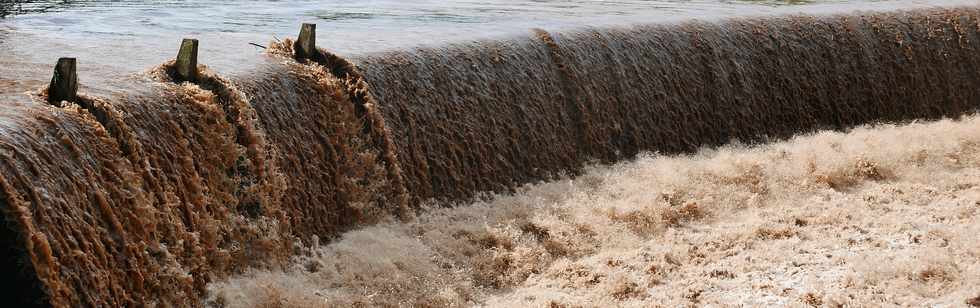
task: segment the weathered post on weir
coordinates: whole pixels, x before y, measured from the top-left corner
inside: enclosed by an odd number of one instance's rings
[[[48,89],[48,103],[59,103],[62,101],[75,101],[77,96],[77,89],[76,58],[60,58],[57,63],[54,69],[54,73]]]
[[[186,81],[193,82],[197,81],[198,77],[198,72],[197,68],[198,60],[198,39],[183,39],[176,59],[175,68],[176,78],[178,82]]]
[[[294,47],[295,54],[297,59],[313,59],[317,52],[315,41],[315,34],[316,24],[303,23],[302,25],[300,33],[293,47]]]

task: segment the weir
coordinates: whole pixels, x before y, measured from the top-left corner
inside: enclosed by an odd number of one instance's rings
[[[174,78],[179,62],[170,61],[152,70],[125,93],[107,97],[80,95],[64,107],[49,106],[43,94],[4,102],[0,114],[0,203],[7,225],[0,229],[6,278],[24,289],[3,294],[15,302],[48,306],[201,305],[207,283],[252,267],[278,267],[301,249],[296,246],[390,217],[411,219],[413,208],[427,200],[463,201],[485,192],[506,192],[520,185],[576,172],[589,163],[625,160],[643,151],[681,153],[734,141],[762,142],[825,128],[844,129],[866,123],[952,117],[975,111],[980,102],[980,7],[953,8],[816,16],[773,16],[593,29],[555,33],[537,29],[524,37],[358,55],[349,59],[321,50],[296,54],[291,40],[271,43],[268,60],[253,72],[224,79],[200,64],[195,78]]]
[[[371,87],[390,129],[410,191],[423,198],[464,198],[481,191],[499,191],[516,184],[544,179],[555,172],[576,170],[591,158],[610,163],[642,152],[681,153],[737,140],[749,143],[787,137],[823,128],[842,129],[863,123],[953,116],[974,110],[978,101],[977,23],[974,9],[828,16],[794,16],[598,29],[552,34],[540,30],[530,37],[360,56],[354,60]]]

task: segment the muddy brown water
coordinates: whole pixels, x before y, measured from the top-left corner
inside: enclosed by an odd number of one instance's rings
[[[12,302],[51,306],[201,305],[206,283],[253,267],[278,267],[303,246],[328,239],[346,230],[388,218],[411,219],[413,209],[426,200],[465,201],[487,192],[506,192],[520,185],[578,172],[585,164],[626,160],[641,152],[681,153],[734,141],[763,142],[823,128],[844,129],[864,123],[952,117],[975,111],[980,101],[980,8],[973,6],[922,8],[853,13],[732,18],[559,31],[535,30],[511,37],[343,56],[324,51],[313,61],[294,61],[289,40],[271,44],[267,55],[253,69],[227,77],[206,68],[199,84],[170,82],[167,62],[116,87],[124,90],[84,92],[80,101],[52,107],[38,91],[0,96],[0,200],[6,224],[1,230],[5,278],[19,286],[4,293]]]

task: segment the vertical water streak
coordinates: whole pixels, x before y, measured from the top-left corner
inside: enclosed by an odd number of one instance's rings
[[[288,174],[282,207],[291,219],[292,232],[306,241],[313,237],[328,238],[357,225],[369,224],[390,215],[405,212],[404,188],[396,177],[398,173],[391,172],[393,166],[386,161],[384,149],[370,132],[365,132],[365,127],[371,127],[371,119],[358,111],[343,81],[332,76],[328,69],[317,64],[300,64],[284,58],[272,57],[257,73],[240,77],[242,87],[259,116],[259,122],[268,136],[269,142],[275,146],[279,159],[278,166],[283,174]]]
[[[577,151],[577,130],[566,107],[561,74],[553,65],[550,51],[538,41],[530,38],[520,38],[506,41],[489,41],[438,48],[427,48],[362,56],[353,60],[373,91],[398,151],[398,157],[410,192],[418,199],[438,198],[455,199],[468,198],[481,191],[505,191],[517,184],[545,179],[559,170],[549,166],[559,166],[566,170],[574,170],[581,166]]]

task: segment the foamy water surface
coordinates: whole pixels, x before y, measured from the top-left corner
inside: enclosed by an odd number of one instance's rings
[[[799,307],[828,305],[834,307],[913,306],[959,307],[980,294],[980,248],[975,241],[980,227],[980,117],[971,116],[961,120],[899,126],[860,127],[848,133],[824,132],[757,147],[733,145],[684,156],[649,155],[613,166],[596,167],[577,178],[525,186],[520,192],[450,209],[434,207],[410,222],[388,222],[347,233],[331,244],[312,247],[287,270],[257,270],[210,286],[210,304],[227,307],[479,306],[496,307],[635,307],[704,305],[717,308],[731,305]]]
[[[579,177],[525,186],[515,194],[489,196],[488,201],[447,206],[437,203],[406,221],[384,220],[304,248],[286,269],[257,269],[209,284],[208,303],[223,307],[324,307],[367,305],[610,307],[615,306],[742,304],[761,306],[812,305],[960,305],[976,295],[980,274],[980,247],[976,243],[980,213],[980,118],[973,116],[961,120],[899,126],[860,127],[848,133],[826,132],[755,147],[733,145],[684,156],[645,155],[616,165],[592,167]],[[225,76],[248,71],[265,58],[260,44],[293,35],[302,21],[319,24],[319,45],[346,55],[525,33],[532,27],[556,31],[568,28],[768,14],[814,13],[973,4],[977,1],[716,1],[286,1],[215,1],[94,1],[47,7],[26,6],[27,13],[0,21],[0,94],[43,88],[58,56],[78,57],[83,92],[114,87],[111,80],[148,69],[173,57],[181,37],[201,39],[201,61]]]

